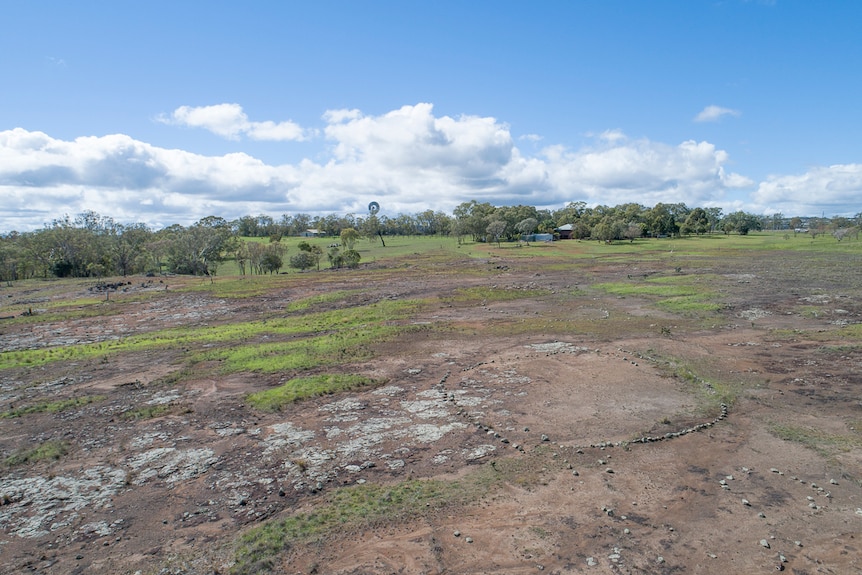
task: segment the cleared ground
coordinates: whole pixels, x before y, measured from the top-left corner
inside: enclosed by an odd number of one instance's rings
[[[0,573],[593,573],[862,573],[862,402],[861,255],[852,251],[739,250],[738,244],[696,239],[638,249],[573,242],[512,248],[489,246],[448,247],[369,262],[359,270],[312,272],[260,278],[116,278],[128,284],[106,294],[89,281],[26,282],[0,288],[0,452],[5,460],[0,483]],[[248,396],[304,377],[323,374],[360,375],[364,383],[346,391],[317,395],[268,411],[254,406]]]

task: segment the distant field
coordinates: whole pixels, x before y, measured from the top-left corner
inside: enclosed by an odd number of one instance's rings
[[[385,237],[385,247],[379,239],[374,243],[362,239],[356,246],[364,264],[404,258],[411,255],[437,253],[444,258],[446,254],[473,257],[486,257],[496,255],[529,258],[611,258],[623,261],[627,258],[670,259],[674,257],[706,256],[724,252],[729,255],[752,251],[777,251],[859,253],[862,249],[862,239],[848,236],[840,242],[830,235],[821,235],[812,240],[809,235],[783,231],[771,232],[753,232],[745,236],[718,234],[677,238],[639,239],[633,242],[619,241],[608,244],[592,240],[563,240],[554,242],[502,243],[499,247],[493,243],[459,242],[453,237],[406,236]],[[324,254],[320,261],[321,270],[330,268],[326,255],[330,245],[339,242],[338,238],[309,238],[285,237],[280,243],[287,248],[285,262],[298,251],[298,243],[305,242],[319,246]],[[240,271],[234,262],[228,260],[218,270],[219,277],[237,275]],[[299,273],[285,265],[281,273]],[[246,238],[246,240],[268,242],[267,238]]]

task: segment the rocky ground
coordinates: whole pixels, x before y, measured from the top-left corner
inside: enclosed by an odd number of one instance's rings
[[[637,269],[597,263],[587,270],[550,269],[497,255],[487,261],[465,260],[457,284],[582,291],[563,307],[553,296],[456,306],[441,296],[438,306],[414,319],[422,325],[458,324],[459,330],[419,332],[408,340],[381,344],[374,359],[350,368],[388,382],[379,388],[305,401],[274,415],[253,410],[243,402],[247,393],[276,385],[279,378],[248,373],[221,376],[183,372],[182,350],[139,352],[118,357],[0,370],[0,405],[6,412],[52,398],[99,396],[100,400],[71,409],[0,418],[0,451],[8,459],[0,477],[0,573],[229,573],[230,544],[241,530],[297,509],[311,509],[322,494],[357,482],[392,483],[409,478],[455,478],[478,468],[515,460],[524,468],[524,481],[510,481],[478,502],[376,524],[360,531],[333,533],[326,541],[285,551],[274,569],[286,573],[658,573],[862,573],[862,403],[860,399],[862,348],[837,331],[860,320],[858,275],[838,273],[840,262],[800,284],[790,272],[803,261],[750,260],[676,272],[715,274],[727,307],[710,325],[660,312],[647,300],[609,296],[589,289],[590,282],[664,270],[665,264]],[[322,288],[309,279],[264,295],[232,300],[180,289],[197,280],[136,278],[112,295],[111,313],[50,321],[51,302],[93,296],[87,283],[60,290],[56,281],[2,288],[3,310],[28,308],[46,321],[0,323],[0,348],[4,351],[102,341],[176,325],[202,325],[256,317]],[[327,273],[327,289],[365,287],[370,297],[425,298],[452,294],[454,277],[421,272],[384,280],[379,270],[372,276]],[[594,329],[561,334],[486,328],[554,317],[577,317]],[[9,464],[9,456],[50,439],[64,442],[69,451],[57,459]],[[715,379],[736,386],[733,403],[707,410],[700,399]],[[672,377],[668,357],[704,368],[701,380]],[[124,418],[132,408],[168,406],[157,418]]]

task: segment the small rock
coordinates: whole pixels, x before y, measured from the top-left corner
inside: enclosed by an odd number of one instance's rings
[[[742,499],[742,501],[741,501],[744,506],[751,506],[751,503],[746,499]]]
[[[465,539],[466,543],[471,544],[473,543],[473,539],[470,537],[466,537]]]
[[[769,550],[770,546],[769,542],[765,539],[761,539],[760,541],[760,545],[765,548]]]
[[[656,561],[657,561],[657,563],[661,564],[665,562],[665,559],[661,556],[659,556]]]
[[[610,467],[605,470],[607,474],[613,474],[614,472],[614,470]]]
[[[595,566],[598,564],[594,557],[587,557],[586,562],[588,566]]]
[[[454,537],[460,537],[461,533],[460,531],[456,530],[453,533]]]

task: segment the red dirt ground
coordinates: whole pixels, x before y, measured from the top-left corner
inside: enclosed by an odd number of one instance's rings
[[[0,419],[0,451],[5,457],[48,439],[66,441],[70,451],[58,460],[5,466],[0,482],[0,573],[228,573],[231,542],[243,528],[297,509],[310,509],[328,490],[362,481],[383,483],[412,478],[447,478],[509,458],[525,461],[530,475],[465,508],[441,508],[415,518],[379,523],[363,531],[334,534],[326,541],[285,551],[274,572],[343,574],[588,573],[700,574],[753,573],[862,573],[862,403],[860,399],[861,347],[840,337],[839,328],[860,321],[859,278],[829,275],[798,285],[787,277],[798,260],[735,262],[679,272],[715,274],[727,307],[711,326],[661,312],[644,299],[611,297],[589,289],[589,283],[664,270],[619,268],[599,263],[586,272],[538,270],[533,263],[502,258],[462,263],[465,274],[366,275],[329,274],[326,289],[367,288],[365,299],[439,297],[439,306],[414,320],[431,324],[456,322],[458,330],[421,332],[407,340],[380,345],[376,358],[352,369],[388,381],[386,387],[302,402],[279,414],[260,413],[244,405],[245,394],[280,383],[279,376],[187,374],[173,385],[167,377],[183,369],[182,350],[0,371],[0,403],[5,411],[46,399],[101,394],[105,399],[73,410]],[[0,323],[0,348],[5,351],[111,338],[178,325],[202,325],[264,316],[283,303],[322,289],[310,280],[265,296],[233,300],[173,289],[137,277],[125,294],[149,296],[123,302],[118,292],[110,315],[60,322]],[[735,383],[738,392],[726,418],[704,407],[694,384],[669,375],[668,357],[702,368],[706,379]],[[554,296],[460,305],[443,297],[469,285],[513,288],[539,286],[561,294],[581,286],[583,294],[562,307]],[[56,282],[3,291],[4,310],[28,304],[40,314],[52,298],[86,297],[86,285],[58,294]],[[594,326],[579,332],[515,335],[493,325],[555,317]],[[169,404],[166,415],[136,420],[122,416],[131,408]],[[708,427],[660,441],[633,441],[687,430],[702,423]],[[779,437],[779,429],[808,432],[797,441]],[[168,278],[178,284],[198,280]]]

